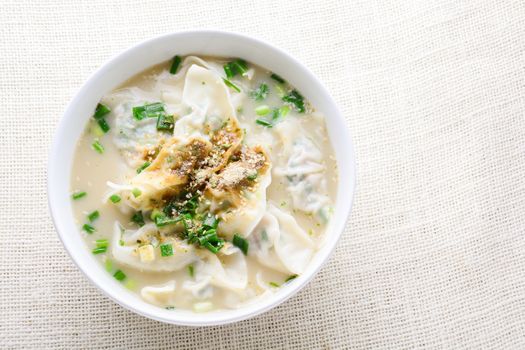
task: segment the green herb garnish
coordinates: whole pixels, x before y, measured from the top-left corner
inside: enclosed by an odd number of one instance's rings
[[[257,115],[261,116],[268,115],[266,114],[270,113],[270,108],[266,105],[262,105],[255,108],[255,111]]]
[[[257,178],[258,174],[257,173],[253,173],[255,174],[248,175],[246,178],[251,181],[253,181]]]
[[[105,105],[98,103],[94,114],[93,117],[97,122],[103,132],[106,133],[110,130],[110,126],[109,125],[104,117],[112,111]]]
[[[194,268],[193,264],[189,264],[187,268],[188,268],[188,273],[190,277],[194,277]]]
[[[125,279],[126,278],[126,274],[122,271],[121,270],[117,270],[113,276],[115,276],[113,277],[119,281],[121,281]]]
[[[82,227],[83,230],[89,234],[91,234],[95,232],[96,230],[92,225],[85,223]]]
[[[142,193],[140,189],[136,188],[133,188],[131,191],[132,193],[135,198],[139,197]]]
[[[108,247],[109,243],[107,239],[99,239],[95,241],[96,246],[99,247]]]
[[[268,85],[265,83],[261,83],[259,87],[250,93],[251,97],[258,101],[264,100],[268,96],[269,90]]]
[[[273,72],[270,76],[272,79],[282,84],[283,83],[285,83],[285,80],[281,77],[278,75],[274,73]]]
[[[169,132],[173,131],[174,127],[174,116],[172,115],[167,115],[163,114],[158,116],[156,127],[158,131],[169,131]]]
[[[158,247],[160,247],[161,256],[165,257],[172,256],[173,254],[173,248],[171,243],[164,243],[166,244],[162,244]]]
[[[87,217],[90,222],[92,222],[98,218],[99,218],[100,214],[98,210],[94,210],[96,211],[91,212]]]
[[[274,282],[269,282],[269,285],[276,288],[280,287],[280,285],[278,283]]]
[[[285,106],[280,107],[282,108],[274,108],[272,111],[271,117],[270,119],[266,119],[260,118],[256,119],[256,123],[265,127],[271,128],[274,126],[284,118],[289,112],[289,107]]]
[[[115,194],[114,194],[109,197],[109,198],[112,203],[117,203],[121,201],[121,197],[119,195]]]
[[[94,114],[94,118],[98,120],[98,119],[102,118],[111,112],[111,110],[106,106],[100,103],[98,103]]]
[[[165,114],[164,104],[160,102],[156,102],[158,103],[147,104],[140,106],[133,107],[133,114],[134,118],[138,120],[142,120],[146,118],[157,118],[160,116]]]
[[[172,74],[176,74],[182,60],[180,56],[176,55],[177,56],[174,56],[172,64],[170,68],[170,73]]]
[[[236,246],[242,251],[244,255],[247,255],[248,253],[249,244],[247,240],[240,236],[236,234],[235,233],[233,239],[232,243]]]
[[[241,92],[241,89],[230,81],[230,80],[223,78],[224,83],[231,88],[238,92]]]
[[[143,216],[142,211],[137,211],[136,214],[135,212],[131,218],[131,221],[135,223],[141,227],[145,225],[144,217]]]
[[[107,251],[107,247],[97,247],[92,250],[92,254],[98,254],[105,253]]]
[[[304,114],[305,110],[304,98],[297,90],[293,90],[288,94],[282,97],[282,100],[289,103],[294,106],[297,111]]]
[[[296,274],[292,274],[294,275],[290,275],[285,281],[285,283],[289,282],[289,281],[293,280],[299,276]]]
[[[98,139],[95,139],[95,140],[92,145],[92,148],[97,152],[100,154],[103,154],[104,152],[104,148],[102,144],[100,143]]]
[[[247,73],[248,69],[247,63],[243,60],[241,59],[237,59],[224,65],[224,70],[227,78],[229,79],[233,77],[238,74],[240,74],[244,77]]]
[[[136,170],[137,174],[139,174],[150,165],[151,165],[151,162],[147,161],[143,164]]]
[[[87,192],[83,191],[78,191],[80,192],[76,192],[72,194],[72,198],[73,200],[77,200],[86,196],[87,194]]]

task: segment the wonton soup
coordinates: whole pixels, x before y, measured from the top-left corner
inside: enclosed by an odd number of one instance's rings
[[[325,127],[324,116],[315,110],[302,95],[281,77],[241,59],[185,57],[176,56],[173,61],[158,65],[136,76],[101,99],[78,143],[73,164],[71,185],[73,206],[77,223],[88,247],[110,274],[146,302],[168,309],[189,309],[198,312],[241,307],[273,294],[304,271],[322,244],[335,200],[337,168]]]

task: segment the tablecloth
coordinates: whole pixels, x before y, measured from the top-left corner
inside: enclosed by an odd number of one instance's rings
[[[0,6],[0,202],[0,349],[353,349],[524,349],[525,343],[525,1],[486,0],[238,1],[106,1],[49,1],[3,0]],[[69,259],[60,243],[50,219],[46,198],[46,170],[48,151],[57,124],[67,104],[87,77],[110,57],[137,42],[160,34],[191,28],[216,28],[249,34],[282,47],[308,66],[326,85],[344,113],[355,144],[358,163],[358,186],[353,211],[340,244],[329,263],[303,291],[276,309],[255,318],[227,326],[204,328],[177,327],[146,319],[116,305],[90,284]]]

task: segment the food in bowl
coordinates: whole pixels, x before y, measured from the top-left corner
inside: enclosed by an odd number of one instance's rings
[[[305,271],[316,252],[322,246],[333,209],[337,184],[337,166],[325,127],[325,119],[301,94],[281,77],[242,59],[188,56],[183,58],[176,56],[172,61],[163,63],[139,74],[102,98],[77,145],[72,171],[71,188],[75,216],[87,246],[111,275],[147,302],[168,309],[189,309],[198,312],[238,308],[271,295]]]

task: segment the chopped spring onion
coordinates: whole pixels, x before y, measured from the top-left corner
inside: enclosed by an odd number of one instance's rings
[[[288,106],[283,106],[280,108],[274,108],[272,111],[271,119],[264,119],[260,118],[256,119],[256,123],[265,127],[271,128],[279,122],[288,114],[290,110]]]
[[[92,250],[92,254],[98,254],[105,253],[107,251],[107,247],[97,247]]]
[[[193,264],[189,264],[187,268],[188,268],[188,273],[190,277],[194,277],[194,268]]]
[[[234,77],[235,74],[234,74],[232,66],[228,63],[229,64],[224,65],[224,69],[226,76],[228,79]]]
[[[115,194],[114,194],[109,197],[109,198],[112,203],[117,203],[121,201],[121,197],[119,195]]]
[[[281,286],[277,283],[275,282],[269,282],[268,284],[273,287],[277,288]]]
[[[97,152],[100,154],[103,154],[104,152],[104,148],[102,144],[100,143],[98,139],[95,139],[95,140],[92,145],[92,148]]]
[[[157,130],[164,131],[173,131],[174,127],[174,116],[172,115],[167,115],[163,114],[158,116],[157,122],[156,126]]]
[[[304,114],[305,110],[304,98],[297,90],[293,90],[288,94],[282,97],[282,100],[289,103],[294,106],[297,111]]]
[[[249,244],[247,240],[240,236],[236,234],[235,233],[233,239],[232,243],[236,246],[242,251],[244,255],[247,255],[248,253]]]
[[[82,229],[85,231],[89,234],[91,234],[95,232],[97,230],[91,225],[86,223],[86,225],[85,223],[82,227]]]
[[[240,74],[244,77],[247,73],[248,69],[247,63],[243,60],[241,59],[237,59],[224,65],[224,70],[227,78],[229,79],[233,77],[238,74]]]
[[[269,106],[266,105],[262,105],[255,108],[255,111],[257,115],[262,116],[266,115],[271,112]]]
[[[90,222],[92,222],[98,218],[99,218],[100,214],[98,210],[94,210],[96,211],[91,212],[87,217]]]
[[[274,73],[273,72],[270,76],[272,79],[282,84],[283,83],[285,83],[285,80],[281,77],[278,75]]]
[[[248,175],[246,178],[251,181],[253,181],[257,178],[258,174],[257,173],[253,173],[255,174]]]
[[[78,191],[80,192],[76,192],[72,194],[72,198],[73,200],[77,200],[86,196],[87,194],[87,192],[83,191]]]
[[[172,256],[173,254],[173,248],[171,243],[166,243],[160,245],[161,256],[165,257]]]
[[[113,277],[119,281],[120,281],[124,280],[127,277],[125,273],[123,271],[119,270],[117,270],[113,276],[115,276]]]
[[[104,105],[99,103],[96,108],[94,115],[94,119],[98,120],[98,119],[102,118],[106,115],[110,113],[111,111],[108,107]]]
[[[218,225],[219,221],[214,215],[210,214],[208,214],[204,220],[202,225],[209,229],[216,229]]]
[[[263,119],[256,119],[256,123],[262,126],[270,128],[274,126],[273,125],[272,123],[267,121]]]
[[[172,74],[176,74],[182,60],[180,56],[176,55],[177,56],[174,56],[172,64],[170,68],[170,73]]]
[[[285,280],[285,284],[286,283],[290,281],[293,280],[299,276],[296,274],[292,275],[291,275]]]
[[[171,218],[166,216],[162,213],[161,213],[154,215],[154,219],[153,219],[157,227],[161,227],[174,224],[179,222],[182,220],[178,218]],[[153,217],[153,212],[152,215]]]
[[[250,95],[253,98],[257,101],[259,101],[263,100],[268,96],[269,90],[268,85],[265,83],[261,83],[259,87],[251,92]]]
[[[160,116],[165,114],[164,104],[160,102],[155,103],[147,104],[146,105],[133,107],[133,115],[135,119],[140,120],[147,118],[157,118]]]
[[[247,64],[244,60],[240,59],[234,60],[236,61],[231,62],[232,66],[235,68],[235,71],[243,76],[244,76],[247,74],[248,68]]]
[[[142,193],[140,189],[136,188],[133,188],[131,192],[132,192],[132,193],[135,198],[139,197]]]
[[[145,225],[144,217],[143,216],[142,211],[138,211],[131,217],[131,221],[135,223],[141,227]]]
[[[228,86],[234,90],[238,92],[241,92],[241,89],[230,81],[230,80],[223,78],[224,83]]]
[[[168,306],[164,308],[167,310],[175,310],[175,307],[173,306]]]
[[[143,164],[136,170],[137,174],[139,174],[150,165],[151,165],[151,162],[147,161]]]
[[[107,248],[109,244],[108,240],[106,239],[99,239],[95,241],[96,247],[100,248],[105,247]]]
[[[103,133],[107,133],[110,129],[109,125],[104,117],[112,111],[106,106],[99,103],[97,106],[94,114],[93,117],[97,122],[103,132]]]

